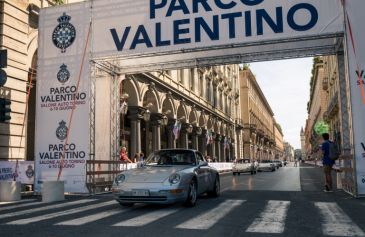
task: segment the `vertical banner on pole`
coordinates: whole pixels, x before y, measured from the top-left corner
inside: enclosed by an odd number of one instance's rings
[[[60,169],[62,166],[61,180],[65,182],[65,192],[87,192],[86,185],[86,162],[89,158],[89,60],[88,33],[90,29],[90,3],[82,3],[42,9],[40,13],[39,24],[39,37],[38,60],[36,116],[35,172],[36,170],[35,190],[40,192],[43,181],[52,181],[57,180]]]
[[[365,123],[364,121],[365,115],[365,49],[364,40],[365,24],[363,24],[364,18],[365,0],[344,0],[346,28],[347,54],[348,56],[348,69],[351,99],[353,133],[353,142],[355,159],[356,165],[357,195],[361,196],[365,194]]]

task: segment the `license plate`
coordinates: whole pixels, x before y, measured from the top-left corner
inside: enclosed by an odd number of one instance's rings
[[[148,190],[132,190],[132,195],[135,196],[148,196],[150,195]]]

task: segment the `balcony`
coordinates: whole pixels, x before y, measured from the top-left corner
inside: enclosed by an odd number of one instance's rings
[[[235,121],[236,126],[239,130],[240,129],[244,128],[243,124],[243,120],[239,118],[236,118]]]
[[[332,97],[327,110],[326,113],[326,114],[328,118],[329,119],[335,115],[338,111],[339,110],[338,101],[338,91],[332,96],[334,97]]]
[[[239,90],[240,89],[236,88],[235,87],[233,95],[235,99],[238,99],[239,97]]]

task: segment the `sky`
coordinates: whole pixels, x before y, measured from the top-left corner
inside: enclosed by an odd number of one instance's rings
[[[281,125],[284,135],[284,140],[288,142],[296,149],[300,149],[300,131],[302,127],[304,129],[307,116],[307,103],[309,100],[309,85],[313,60],[312,58],[305,58],[301,59],[295,59],[275,61],[254,63],[249,64],[252,72],[256,77],[257,81],[267,100],[270,105],[277,123]]]

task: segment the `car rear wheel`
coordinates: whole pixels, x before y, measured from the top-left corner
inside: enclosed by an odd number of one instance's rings
[[[215,180],[214,186],[212,191],[208,193],[208,195],[214,197],[218,197],[220,194],[220,181],[218,175]]]
[[[196,181],[194,180],[192,180],[189,185],[188,194],[186,201],[184,202],[184,206],[191,207],[195,206],[197,199],[197,190]]]

